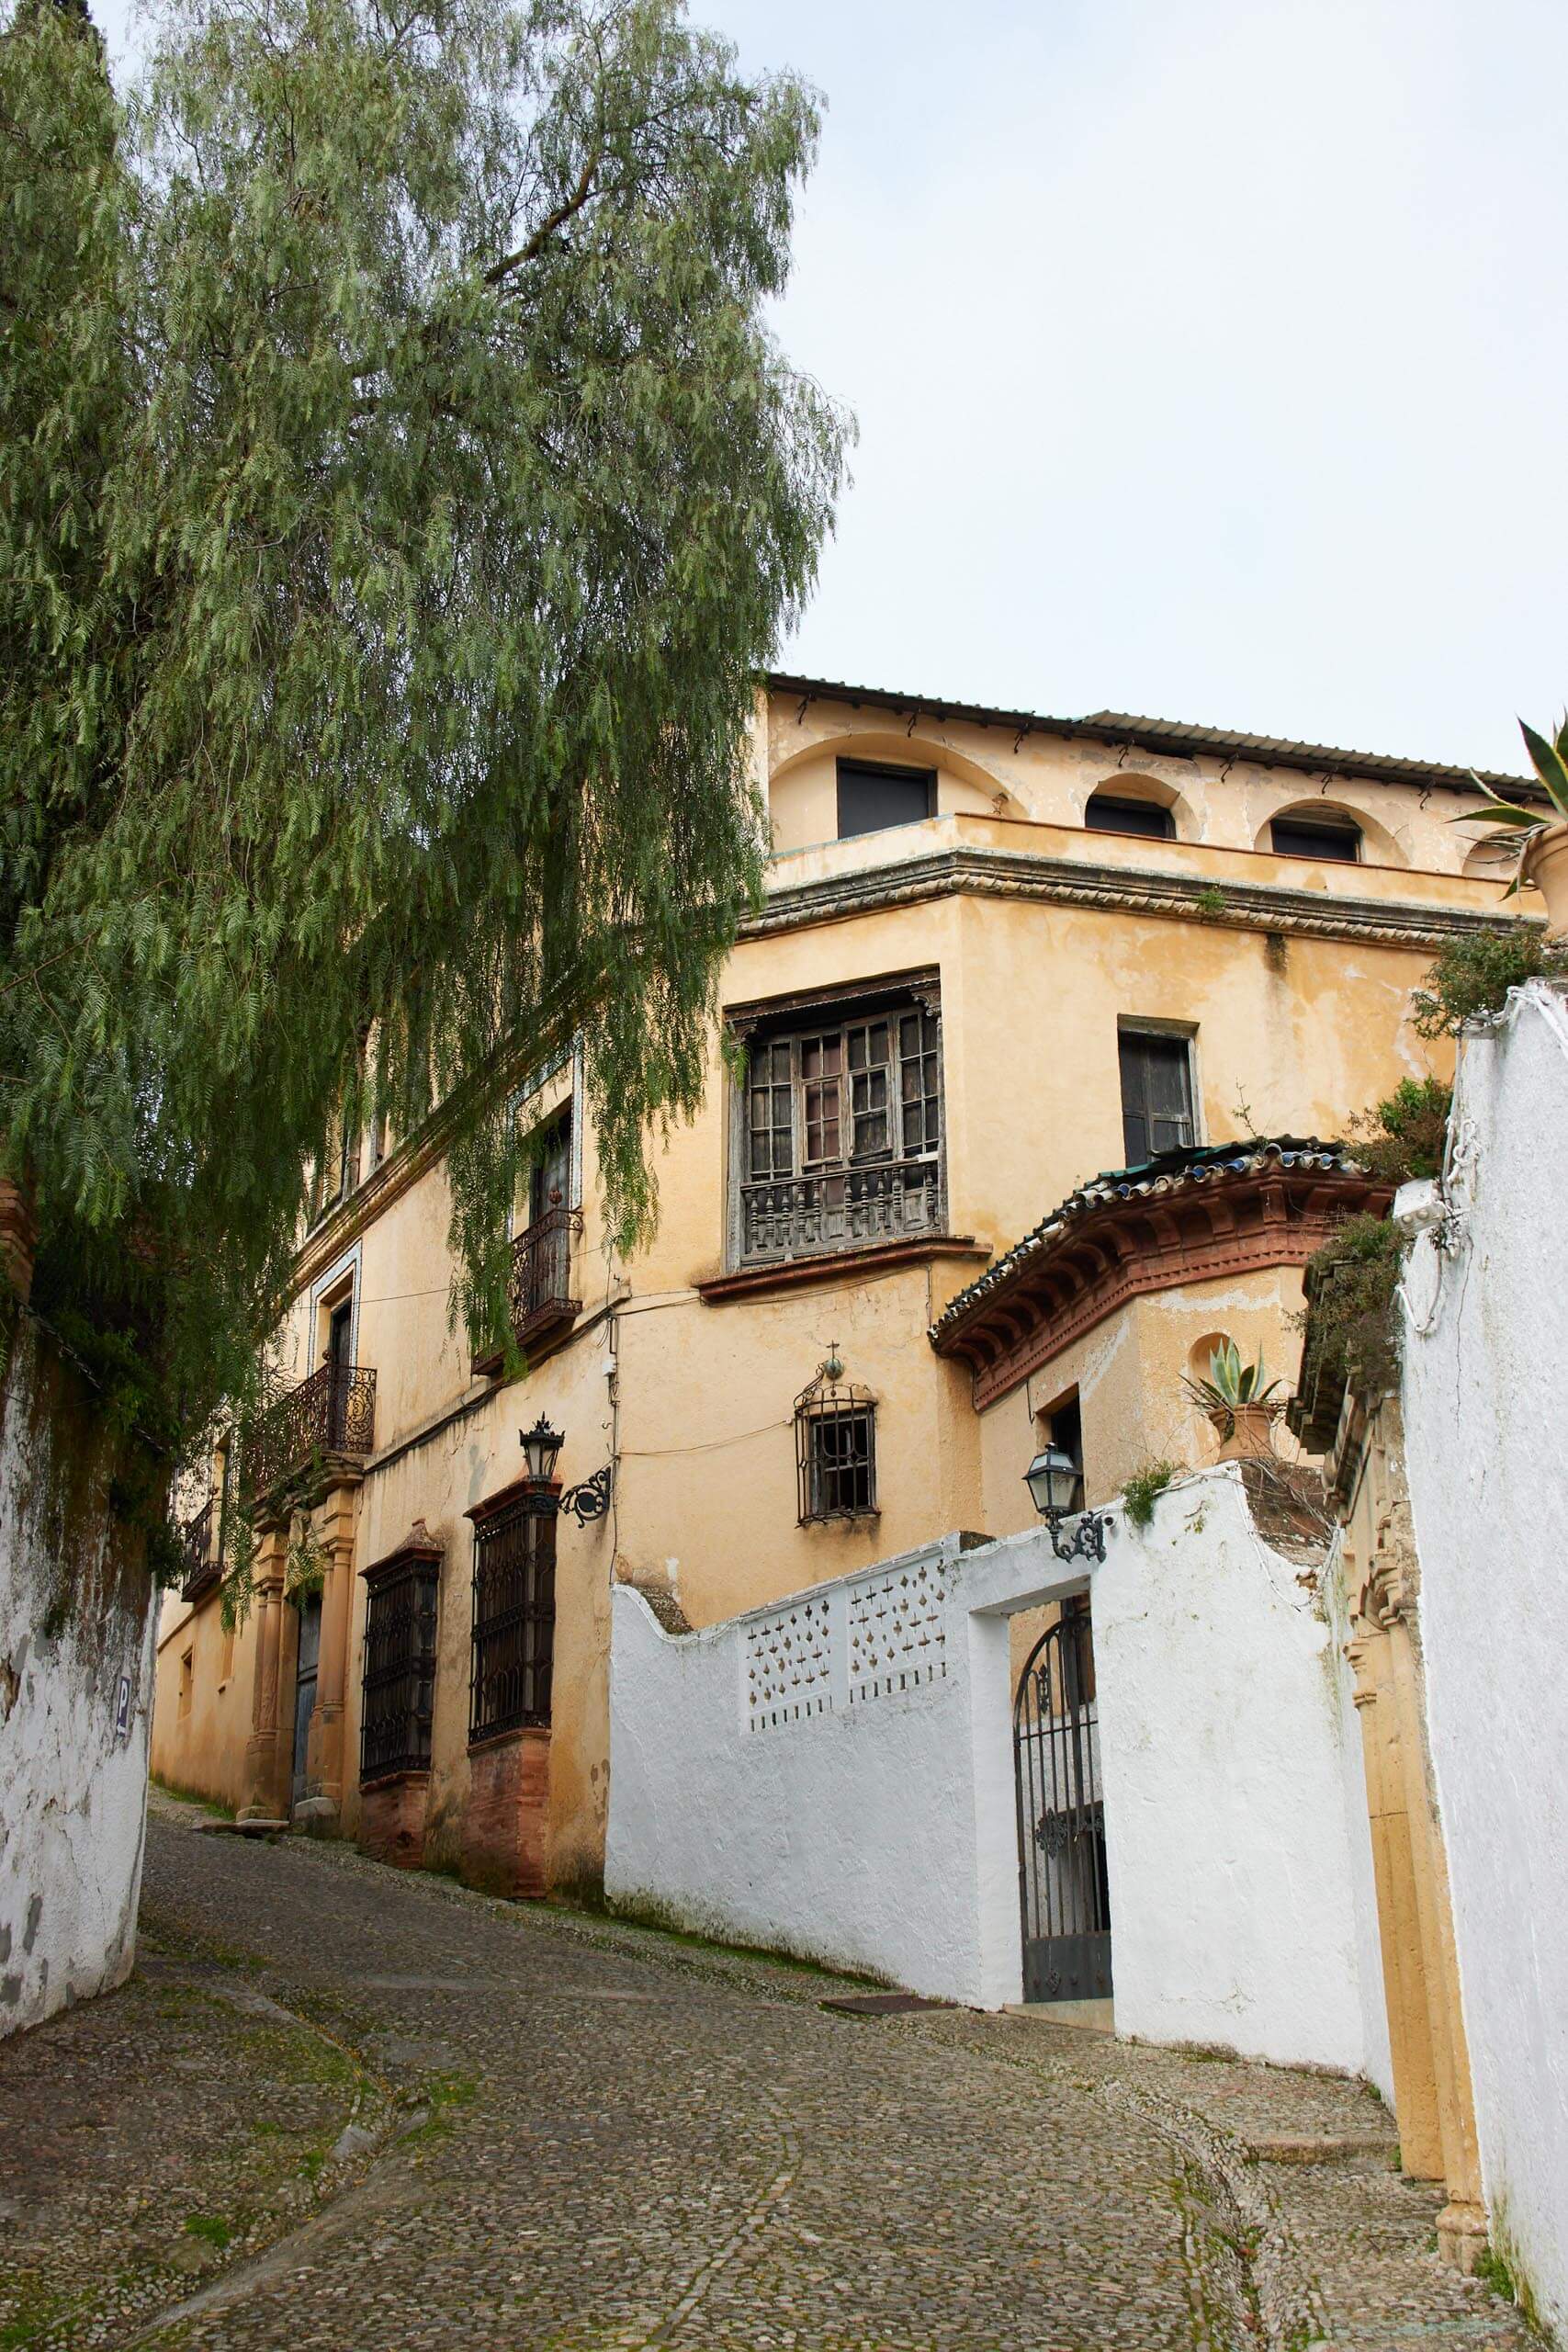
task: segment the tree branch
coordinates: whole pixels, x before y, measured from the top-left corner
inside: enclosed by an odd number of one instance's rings
[[[576,187],[570,195],[548,213],[522,246],[486,270],[483,282],[488,285],[500,284],[509,274],[538,256],[547,243],[568,221],[582,209],[592,196],[602,157],[597,144],[589,153]]]

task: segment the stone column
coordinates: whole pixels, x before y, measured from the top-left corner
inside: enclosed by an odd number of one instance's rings
[[[297,1810],[318,1829],[333,1829],[341,1820],[347,1760],[344,1754],[344,1720],[348,1644],[352,1614],[358,1490],[363,1480],[359,1467],[333,1463],[328,1468],[326,1494],[317,1515],[316,1533],[328,1557],[321,1594],[321,1616],[316,1700],[309,1736],[308,1764],[311,1792]]]
[[[1371,1555],[1351,1600],[1356,1634],[1347,1648],[1358,1679],[1355,1697],[1362,1725],[1385,1988],[1403,2164],[1407,2173],[1443,2181],[1449,2196],[1438,2223],[1439,2250],[1457,2268],[1472,2270],[1488,2240],[1443,1834],[1427,1739],[1419,1623],[1419,1565],[1403,1476],[1403,1443],[1396,1401],[1382,1404],[1367,1465],[1381,1487],[1367,1531]]]
[[[269,1521],[259,1526],[253,1605],[257,1617],[252,1729],[245,1749],[244,1799],[238,1812],[240,1820],[287,1821],[292,1761],[290,1738],[284,1736],[279,1724],[279,1691],[285,1567],[288,1533],[287,1521]]]

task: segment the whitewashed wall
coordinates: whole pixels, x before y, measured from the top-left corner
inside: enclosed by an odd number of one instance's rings
[[[1223,2045],[1254,2057],[1366,2073],[1387,2056],[1367,2027],[1381,2012],[1381,1984],[1364,1983],[1357,1917],[1358,1866],[1349,1832],[1346,1781],[1359,1780],[1359,1750],[1348,1747],[1337,1650],[1303,1568],[1269,1548],[1256,1531],[1236,1471],[1227,1467],[1187,1480],[1160,1497],[1146,1532],[1120,1525],[1092,1583],[1118,2031],[1158,2041]]]
[[[1430,1736],[1448,1854],[1483,2172],[1493,2235],[1551,2327],[1568,2335],[1568,1480],[1564,1440],[1568,1381],[1568,1011],[1562,995],[1538,983],[1517,994],[1501,1022],[1461,1044],[1445,1195],[1449,1223],[1416,1238],[1405,1275],[1404,1412],[1408,1474],[1418,1553]]]
[[[671,1637],[630,1587],[614,1594],[607,1893],[716,1936],[758,1941],[987,2008],[1019,1999],[1022,1991],[1007,1616],[1084,1587],[1083,1566],[1057,1564],[1042,1530],[962,1553],[955,1539],[698,1634]],[[1092,1577],[1118,2030],[1156,2039],[1209,2041],[1273,2059],[1360,2069],[1366,2061],[1334,1657],[1292,1567],[1258,1540],[1235,1471],[1210,1472],[1164,1497],[1145,1534],[1118,1521]]]
[[[59,1500],[51,1490],[39,1406],[38,1353],[25,1324],[8,1369],[0,1419],[0,2037],[122,1981],[131,1968],[143,1843],[154,1635],[152,1596],[144,1582],[123,1578],[103,1556],[62,1560]]]

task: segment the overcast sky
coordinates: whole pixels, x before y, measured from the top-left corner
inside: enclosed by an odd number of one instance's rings
[[[1568,190],[1561,113],[1568,83],[1568,6],[1561,0],[695,0],[693,14],[734,36],[749,66],[795,66],[828,100],[823,153],[800,215],[795,280],[777,322],[790,355],[856,411],[861,441],[819,591],[784,663],[829,677],[1067,715],[1111,707],[1382,751],[1517,768],[1514,712],[1550,721],[1568,696]],[[96,12],[121,52],[129,0],[96,0]]]

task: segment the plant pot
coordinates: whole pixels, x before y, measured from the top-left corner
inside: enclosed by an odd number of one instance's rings
[[[1272,1457],[1271,1430],[1277,1408],[1271,1402],[1239,1405],[1229,1417],[1233,1426],[1226,1436],[1224,1418],[1218,1415],[1210,1417],[1222,1441],[1215,1459],[1219,1462]]]
[[[1568,934],[1568,821],[1559,820],[1550,823],[1529,837],[1521,857],[1519,870],[1521,881],[1532,883],[1540,890],[1545,902],[1548,936],[1556,938]]]

